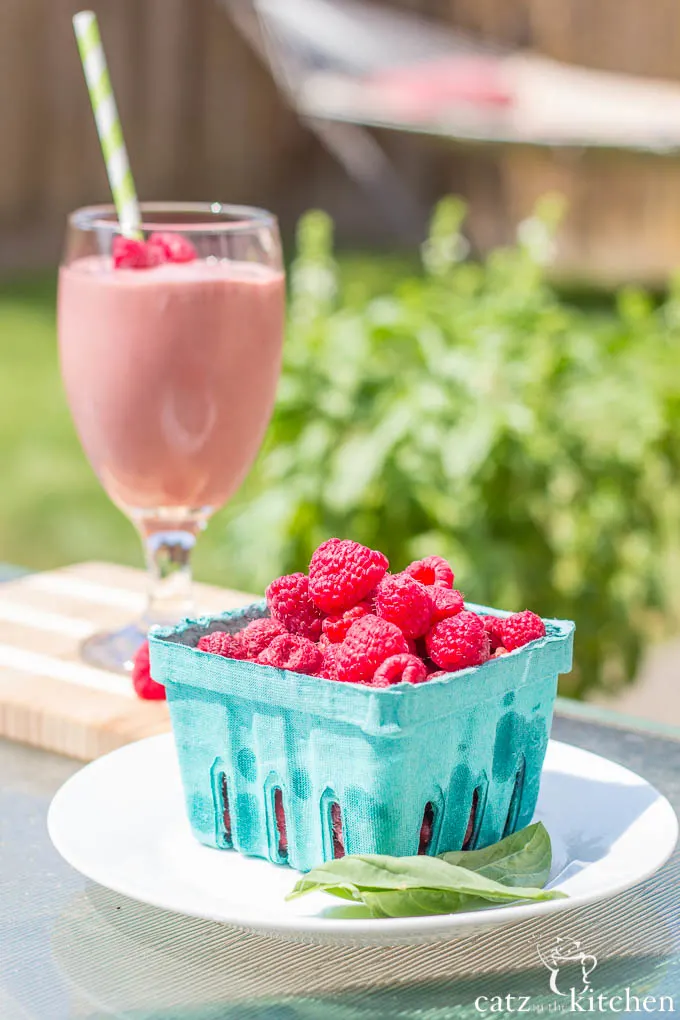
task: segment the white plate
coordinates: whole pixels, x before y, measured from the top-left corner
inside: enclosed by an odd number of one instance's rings
[[[289,903],[284,898],[298,876],[291,869],[229,851],[212,850],[194,841],[185,815],[179,773],[171,734],[145,739],[98,759],[70,778],[54,797],[48,816],[49,835],[58,851],[76,869],[94,881],[130,898],[181,914],[206,918],[283,938],[354,944],[410,944],[454,937],[568,909],[609,897],[649,877],[669,859],[678,838],[678,823],[670,803],[641,777],[609,760],[560,742],[550,741],[536,816],[546,824],[553,840],[553,868],[549,885],[568,893],[568,899],[448,915],[392,919],[373,919],[356,916],[357,909],[320,892]]]

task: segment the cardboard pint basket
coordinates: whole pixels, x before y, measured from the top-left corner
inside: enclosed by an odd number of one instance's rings
[[[175,628],[154,628],[149,636],[153,679],[165,684],[191,828],[199,842],[217,848],[229,848],[305,871],[343,852],[412,855],[423,849],[429,854],[488,845],[530,823],[535,809],[559,676],[571,669],[574,624],[546,619],[546,637],[485,664],[417,685],[402,683],[383,689],[329,680],[201,652],[195,647],[202,636],[218,629],[234,633],[268,613],[264,602],[218,616],[183,622]],[[472,611],[508,615],[469,604]],[[428,832],[427,847],[421,845],[421,830]]]

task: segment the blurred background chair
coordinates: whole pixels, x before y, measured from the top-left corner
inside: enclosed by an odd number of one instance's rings
[[[680,89],[679,85],[568,65],[528,52],[495,46],[417,15],[354,0],[221,0],[244,37],[267,65],[290,106],[370,198],[396,240],[410,242],[422,232],[425,210],[417,192],[381,142],[387,132],[437,139],[456,146],[452,160],[490,148],[496,161],[496,173],[481,173],[471,189],[471,229],[478,248],[483,251],[505,240],[510,228],[549,187],[564,192],[572,209],[556,266],[556,274],[608,284],[633,279],[658,285],[680,256],[680,248],[663,227],[669,215],[677,221],[676,163],[664,159],[680,152]],[[606,190],[610,192],[599,215],[593,212]],[[638,196],[631,182],[632,167],[638,183]],[[637,244],[630,244],[633,223]]]

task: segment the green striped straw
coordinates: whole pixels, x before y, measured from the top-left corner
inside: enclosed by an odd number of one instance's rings
[[[112,193],[122,233],[129,237],[141,237],[141,216],[135,187],[106,60],[96,15],[90,11],[82,11],[74,16],[73,24]]]

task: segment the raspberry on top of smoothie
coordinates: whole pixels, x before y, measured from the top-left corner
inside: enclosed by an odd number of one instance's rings
[[[185,263],[193,261],[197,258],[197,253],[192,243],[183,235],[167,232],[154,232],[147,240],[120,236],[116,236],[113,241],[112,252],[114,269],[148,269],[167,263]]]

